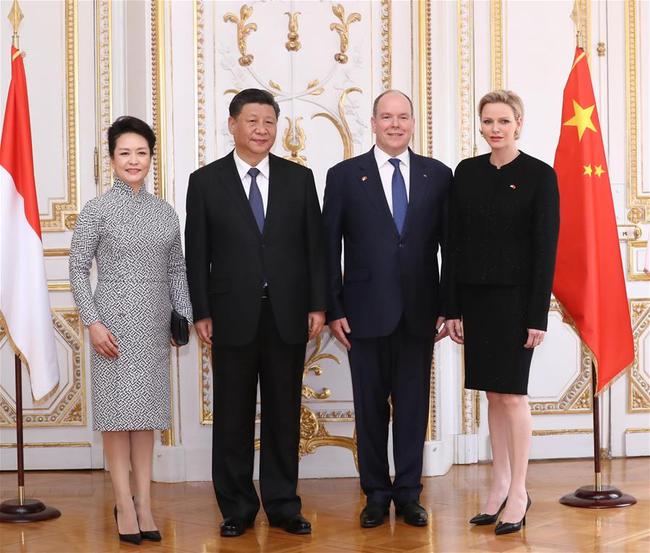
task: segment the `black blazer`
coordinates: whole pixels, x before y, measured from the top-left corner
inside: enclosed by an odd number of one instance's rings
[[[449,257],[444,276],[447,293],[447,318],[461,318],[462,307],[458,292],[458,284],[511,285],[525,286],[528,290],[527,328],[546,329],[554,269],[559,223],[559,198],[556,174],[551,166],[522,152],[512,162],[497,170],[489,161],[489,154],[462,160],[456,170],[451,195],[449,219]]]
[[[439,296],[439,275],[437,253],[445,228],[445,205],[452,178],[451,170],[439,161],[410,152],[410,192],[403,236],[398,233],[384,193],[373,149],[363,155],[344,161],[333,167],[328,172],[323,210],[328,254],[328,321],[347,316],[352,336],[358,338],[387,336],[392,333],[403,315],[411,334],[433,337],[436,319],[441,311]],[[344,242],[344,277],[341,270],[342,238]]]
[[[260,235],[231,153],[226,156],[190,174],[186,205],[187,213],[185,240],[188,280],[195,321],[211,316],[213,321],[213,342],[218,345],[235,346],[250,343],[254,338],[260,317],[262,288],[266,279],[269,291],[269,299],[280,335],[285,342],[295,344],[308,341],[308,312],[326,310],[326,262],[320,209],[312,170],[270,154],[269,191],[264,230]]]

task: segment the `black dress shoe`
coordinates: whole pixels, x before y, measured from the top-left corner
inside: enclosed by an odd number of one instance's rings
[[[371,528],[379,526],[384,523],[384,517],[389,514],[389,507],[385,507],[381,505],[370,503],[368,503],[361,512],[360,517],[360,525],[364,528]]]
[[[155,530],[143,531],[141,529],[140,533],[142,538],[142,540],[147,540],[156,542],[160,542],[162,538],[159,530]]]
[[[470,524],[481,525],[487,525],[496,523],[498,517],[501,512],[505,507],[507,501],[507,497],[498,509],[496,513],[492,514],[480,513],[471,518],[469,521]]]
[[[299,513],[292,516],[281,520],[270,522],[270,526],[281,528],[287,532],[293,534],[302,535],[311,534],[312,530],[310,522]]]
[[[254,526],[252,522],[243,519],[232,517],[226,517],[222,522],[220,526],[220,535],[223,537],[237,537],[243,535],[247,528]]]
[[[142,541],[142,537],[140,533],[128,534],[123,534],[119,532],[119,525],[118,528],[118,534],[120,541],[136,545],[140,545],[141,541]],[[114,505],[114,516],[117,526],[117,509]]]
[[[403,515],[405,523],[414,526],[426,526],[428,523],[428,515],[424,507],[415,501],[406,504],[396,510],[396,515]]]
[[[495,535],[501,535],[518,532],[523,528],[521,527],[526,525],[526,514],[530,507],[532,503],[529,495],[527,493],[527,504],[525,512],[523,517],[520,521],[516,522],[499,522],[495,528]]]

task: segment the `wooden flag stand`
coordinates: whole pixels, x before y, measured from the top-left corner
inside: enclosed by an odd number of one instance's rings
[[[638,501],[632,496],[624,493],[614,486],[602,486],[600,447],[600,414],[599,397],[594,393],[597,388],[596,375],[596,369],[592,360],[593,425],[594,445],[594,460],[595,482],[593,486],[582,486],[573,493],[565,495],[559,500],[561,504],[574,507],[597,509],[632,506]]]
[[[15,390],[16,412],[16,438],[17,460],[18,490],[18,498],[4,501],[0,505],[0,522],[34,522],[57,518],[62,514],[57,509],[47,506],[37,499],[26,499],[24,487],[24,455],[23,432],[22,385],[22,369],[20,356],[15,355]]]

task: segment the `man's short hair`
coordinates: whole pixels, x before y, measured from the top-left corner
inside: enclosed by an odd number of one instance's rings
[[[380,100],[386,95],[390,93],[396,93],[401,95],[407,99],[409,103],[411,111],[411,115],[413,118],[414,114],[413,104],[408,95],[399,90],[395,89],[390,89],[385,91],[378,95],[374,101],[373,105],[373,109],[372,111],[373,117],[377,117],[377,108]]]
[[[271,93],[265,90],[253,88],[245,89],[234,96],[229,106],[229,115],[235,119],[241,112],[244,106],[244,105],[252,103],[268,105],[272,106],[276,114],[276,118],[279,116],[280,110],[279,106]]]

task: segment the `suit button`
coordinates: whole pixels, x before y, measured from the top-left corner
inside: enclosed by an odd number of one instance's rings
[[[404,246],[404,244],[401,240],[398,244],[398,248],[403,248]]]

